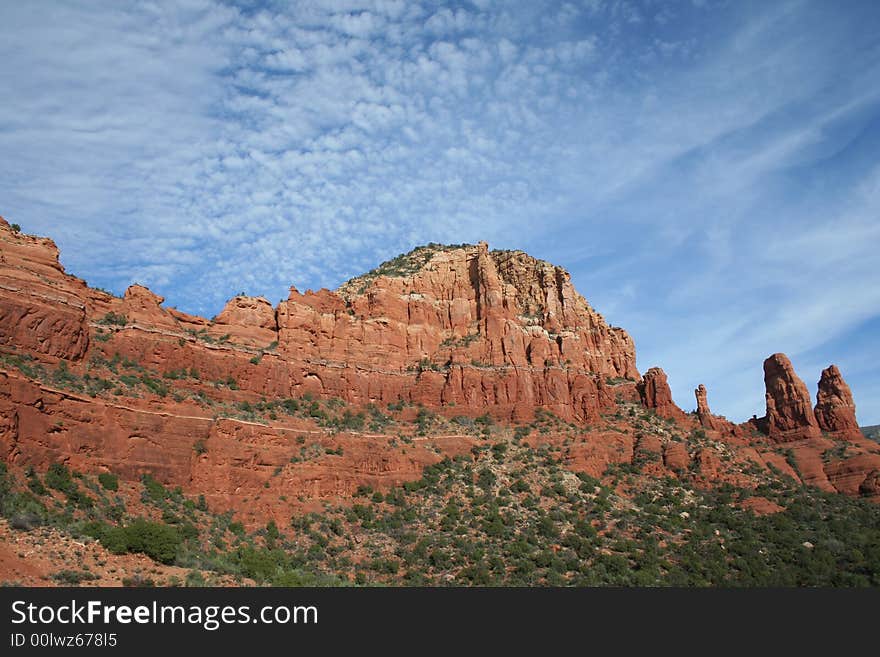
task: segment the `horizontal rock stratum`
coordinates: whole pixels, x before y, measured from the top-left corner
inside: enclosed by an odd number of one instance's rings
[[[705,386],[697,387],[697,412],[688,414],[674,403],[664,370],[655,367],[639,374],[633,340],[624,329],[612,326],[575,290],[568,271],[519,251],[491,251],[486,244],[420,247],[332,290],[296,291],[276,306],[261,297],[236,296],[211,320],[163,307],[164,298],[142,286],[133,284],[120,299],[64,272],[56,245],[49,239],[25,235],[0,218],[0,457],[8,463],[42,468],[59,459],[83,470],[115,472],[134,479],[147,471],[163,481],[206,496],[216,508],[232,508],[245,496],[253,518],[282,517],[292,498],[304,502],[351,495],[361,484],[383,489],[419,477],[423,468],[446,455],[469,452],[477,439],[467,432],[420,436],[404,447],[394,434],[346,428],[328,431],[313,400],[350,405],[346,413],[378,418],[392,406],[411,421],[420,421],[424,408],[447,417],[491,418],[500,423],[526,423],[545,412],[578,428],[578,437],[568,448],[568,468],[601,476],[608,464],[657,459],[651,477],[693,467],[707,482],[749,482],[748,467],[771,468],[823,488],[877,499],[880,448],[859,433],[852,395],[836,366],[823,371],[815,410],[806,388],[782,353],[765,361],[766,413],[740,426],[710,413]],[[630,419],[652,410],[670,427],[653,435],[638,435]],[[701,430],[709,442],[688,449],[679,436]],[[281,416],[283,401],[307,411]],[[778,445],[791,450],[791,459],[780,455]]]
[[[300,293],[295,289],[274,309],[266,299],[235,296],[212,321],[161,307],[164,299],[138,284],[129,287],[122,299],[88,288],[83,281],[63,273],[53,241],[13,233],[4,225],[0,339],[4,344],[71,361],[81,360],[89,349],[90,327],[108,316],[126,317],[125,327],[108,324],[125,336],[122,354],[146,358],[149,364],[171,363],[236,378],[242,388],[269,395],[291,396],[305,392],[338,397],[356,403],[404,400],[432,405],[449,404],[507,417],[530,416],[535,407],[545,407],[567,418],[583,420],[596,417],[603,403],[602,385],[608,379],[637,382],[633,339],[622,329],[610,326],[574,289],[567,271],[519,252],[489,251],[486,244],[453,248],[423,247],[337,289]],[[262,350],[269,352],[258,367],[251,366],[250,359]],[[200,333],[218,342],[204,347]]]

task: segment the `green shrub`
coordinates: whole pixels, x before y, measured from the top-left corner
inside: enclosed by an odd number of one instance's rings
[[[270,520],[266,527],[266,544],[269,549],[274,549],[276,543],[280,535],[276,522],[274,520]]]
[[[281,550],[261,549],[248,547],[239,549],[237,557],[243,574],[259,582],[271,581],[276,574],[287,565],[285,554]]]
[[[112,325],[123,327],[127,325],[128,323],[127,317],[123,314],[118,314],[113,311],[106,313],[104,317],[98,321],[99,324]]]
[[[51,488],[69,494],[76,488],[76,484],[72,481],[71,471],[63,464],[55,462],[50,465],[45,477],[45,484]]]
[[[187,573],[185,584],[188,587],[204,587],[207,583],[204,577],[200,571],[196,570],[192,570]]]
[[[17,514],[34,514],[41,522],[48,515],[45,506],[30,492],[19,493],[14,490],[14,480],[8,472],[6,463],[0,462],[0,515],[11,519]],[[29,525],[34,521],[28,520]],[[23,520],[18,524],[23,524]]]
[[[496,481],[496,477],[492,471],[487,468],[480,470],[478,477],[477,484],[485,490],[489,489],[494,485]]]
[[[99,576],[93,573],[86,571],[79,571],[64,569],[52,575],[51,578],[60,584],[76,586],[85,581],[91,581],[99,579]]]
[[[142,483],[144,487],[144,495],[148,501],[161,502],[169,497],[169,493],[166,488],[151,475],[145,473],[142,477]]]
[[[84,535],[92,537],[99,541],[104,548],[114,554],[125,554],[128,550],[128,543],[124,527],[111,525],[100,521],[91,521],[82,526],[81,530]]]
[[[75,486],[67,495],[68,502],[81,509],[91,509],[94,505],[94,500],[77,487]]]
[[[107,472],[103,472],[98,475],[98,481],[104,489],[111,491],[117,491],[119,486],[118,483],[118,477],[111,473]]]
[[[26,474],[28,481],[28,487],[35,495],[44,496],[48,494],[48,491],[41,481],[38,475],[32,467],[28,467]]]
[[[19,531],[29,531],[43,524],[41,516],[36,513],[29,511],[16,513],[10,517],[9,522],[12,528]]]
[[[121,580],[124,587],[144,588],[151,588],[156,586],[155,582],[152,578],[145,576],[140,573],[136,573],[129,577],[125,577]]]
[[[168,564],[173,563],[182,542],[182,537],[176,527],[139,518],[123,529],[128,552],[142,553],[161,563]]]
[[[153,378],[147,374],[143,374],[140,378],[141,383],[149,390],[160,397],[165,397],[170,390],[170,386],[161,380]]]

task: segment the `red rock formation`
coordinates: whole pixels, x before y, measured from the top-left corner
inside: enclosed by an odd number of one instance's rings
[[[700,423],[703,428],[713,430],[719,429],[720,424],[710,410],[708,405],[707,396],[707,390],[702,383],[695,389],[695,393],[697,404],[697,415]]]
[[[773,452],[765,452],[760,455],[767,467],[771,466],[783,474],[792,478],[796,483],[801,483],[801,479],[798,473],[786,459],[784,455]]]
[[[684,470],[688,468],[691,462],[686,446],[680,442],[669,442],[664,446],[663,457],[664,463],[666,467],[672,470]]]
[[[663,449],[662,443],[658,436],[649,434],[636,434],[636,442],[634,450],[634,458],[652,459],[655,456],[661,456]]]
[[[685,420],[685,413],[674,403],[665,372],[660,368],[652,366],[644,375],[638,385],[638,389],[643,405],[648,408],[656,411],[659,416],[680,420]]]
[[[704,447],[699,450],[695,456],[695,460],[699,467],[699,473],[710,479],[717,479],[722,466],[720,457],[716,450]]]
[[[271,426],[241,420],[211,417],[210,413],[186,404],[106,400],[55,390],[12,373],[0,372],[0,459],[9,463],[45,468],[48,463],[62,460],[75,469],[93,472],[110,471],[132,480],[147,472],[168,484],[204,494],[213,509],[238,511],[244,519],[264,520],[289,507],[281,496],[316,501],[322,498],[350,496],[361,484],[383,490],[420,477],[422,469],[440,458],[468,452],[473,444],[468,437],[437,437],[428,443],[412,445],[404,453],[390,445],[386,437],[379,441],[357,434],[329,434],[302,420],[290,419],[285,423]],[[293,464],[290,459],[304,449],[315,449],[316,456],[307,462]],[[246,510],[238,508],[237,501],[245,491],[253,499]],[[325,453],[343,445],[342,455]]]
[[[764,363],[764,376],[766,392],[766,414],[765,419],[767,432],[770,438],[778,442],[785,442],[808,438],[814,438],[820,435],[819,426],[814,415],[809,394],[805,385],[795,372],[791,363],[785,354],[777,353],[766,359]]]
[[[122,312],[129,322],[135,323],[143,327],[178,329],[180,325],[173,316],[160,306],[165,298],[155,294],[146,287],[139,285],[131,285],[125,292],[122,305]]]
[[[53,240],[30,236],[13,230],[4,219],[0,216],[0,345],[65,359],[80,359],[85,353],[89,344],[89,337],[85,301],[88,289],[83,280],[66,275],[59,261],[59,252]]]
[[[784,510],[784,508],[762,496],[752,496],[740,503],[741,507],[751,511],[756,515],[767,515],[777,513]]]
[[[565,464],[568,469],[575,472],[583,472],[595,478],[602,478],[609,465],[621,463],[632,463],[634,455],[634,442],[632,436],[615,432],[602,433],[592,434],[589,440],[575,443],[568,448]]]
[[[51,367],[60,358],[71,361],[115,355],[159,373],[196,372],[204,383],[234,380],[237,388],[211,387],[214,401],[232,403],[261,397],[296,397],[308,392],[360,404],[406,401],[437,407],[456,405],[456,412],[527,420],[542,405],[564,419],[598,419],[602,410],[635,398],[635,356],[632,341],[623,330],[609,326],[574,289],[566,271],[518,252],[490,252],[485,244],[462,248],[416,250],[402,268],[356,279],[336,292],[292,292],[277,310],[262,298],[236,297],[211,321],[162,307],[164,299],[141,285],[132,285],[122,299],[88,288],[84,282],[63,272],[53,242],[19,233],[0,220],[0,345],[44,358]],[[439,457],[426,446],[408,449],[406,459],[398,452],[349,435],[344,456],[291,468],[290,428],[212,419],[212,413],[189,401],[130,397],[94,398],[63,391],[23,377],[12,368],[0,380],[0,450],[5,461],[42,466],[60,459],[79,469],[111,470],[131,479],[149,471],[164,482],[200,490],[215,504],[232,506],[238,491],[260,489],[279,466],[286,487],[309,497],[348,493],[362,483],[383,486],[418,477],[421,468]],[[632,460],[631,439],[627,455],[605,453],[582,457],[599,468],[616,459]],[[198,456],[192,445],[201,439],[209,450]],[[446,453],[470,446],[451,444],[439,448]]]
[[[875,490],[877,474],[880,470],[880,454],[874,453],[860,454],[841,460],[831,462],[825,466],[826,475],[834,488],[839,492],[854,496],[863,495],[869,497],[873,497],[877,494]]]
[[[874,470],[867,475],[860,485],[859,490],[859,494],[875,502],[880,502],[880,470]]]
[[[87,288],[83,282],[63,273],[53,242],[12,232],[4,223],[0,282],[7,280],[6,290],[0,289],[0,342],[68,359],[82,358],[89,346],[89,322],[110,336],[112,346],[124,356],[150,360],[161,370],[184,365],[236,378],[242,388],[261,394],[297,394],[311,392],[359,403],[403,400],[438,406],[453,403],[476,415],[487,411],[501,418],[526,419],[542,405],[565,419],[589,420],[615,405],[617,398],[632,399],[637,376],[633,340],[621,329],[609,326],[572,287],[568,272],[520,252],[490,252],[484,243],[472,247],[419,249],[405,257],[403,270],[384,269],[341,286],[340,290],[299,293],[294,289],[276,311],[262,298],[234,297],[213,322],[161,307],[164,299],[141,285],[132,285],[121,300]],[[277,341],[276,357],[269,360],[273,376],[264,376],[267,365],[250,366],[256,349],[265,349]],[[105,320],[110,311],[127,319],[125,327]],[[602,389],[606,378],[617,381],[610,394]]]
[[[332,291],[292,292],[275,310],[264,298],[234,297],[212,321],[163,307],[164,298],[136,284],[121,299],[91,288],[62,269],[52,240],[21,235],[0,219],[0,346],[5,355],[0,372],[0,459],[40,468],[60,459],[81,470],[111,470],[130,479],[148,471],[166,483],[204,494],[215,508],[234,508],[243,494],[249,497],[246,520],[285,519],[284,493],[310,504],[325,497],[346,496],[363,483],[380,489],[419,477],[422,468],[447,454],[468,453],[473,439],[461,436],[429,437],[423,442],[394,448],[388,436],[347,433],[332,436],[305,420],[287,417],[267,423],[215,418],[218,407],[312,394],[340,398],[357,406],[402,401],[422,404],[445,413],[531,421],[536,408],[548,409],[564,420],[580,422],[585,434],[565,445],[567,467],[601,478],[609,464],[640,461],[655,474],[692,466],[687,446],[673,437],[696,426],[674,403],[664,371],[652,367],[638,383],[633,342],[623,330],[608,325],[572,287],[568,272],[518,251],[489,251],[487,245],[418,249]],[[794,455],[804,482],[875,497],[877,463],[872,457],[880,448],[849,441],[846,467],[822,461],[832,442],[820,438],[795,447]],[[767,365],[768,411],[765,423],[774,441],[818,436],[818,423],[785,356]],[[728,470],[743,459],[770,464],[779,454],[761,459],[756,448],[772,449],[765,438],[710,415],[703,388],[697,390],[699,421],[735,454],[730,460],[703,446],[693,450],[704,480],[742,482]],[[49,374],[62,358],[77,376],[97,372],[116,355],[139,368],[125,373],[136,387],[92,397],[55,389]],[[629,416],[606,428],[619,403],[639,403],[674,421],[636,439]],[[845,389],[831,377],[820,398],[822,425],[845,430]],[[184,369],[189,378],[182,394],[154,395],[137,382],[141,373],[176,382]],[[327,449],[309,462],[291,462],[303,445]],[[22,374],[23,355],[45,369],[43,376]],[[325,453],[344,444],[344,455]],[[193,449],[199,440],[208,451]]]
[[[473,247],[415,250],[395,271],[387,267],[344,284],[336,293],[324,290],[302,294],[295,289],[278,307],[279,353],[284,359],[304,361],[310,386],[319,394],[336,394],[334,381],[346,368],[357,368],[350,376],[364,376],[364,382],[347,381],[342,396],[352,402],[403,398],[429,405],[453,403],[477,411],[487,407],[500,417],[527,418],[536,406],[543,406],[570,420],[596,418],[603,407],[598,382],[605,378],[636,380],[633,340],[621,329],[609,327],[574,289],[566,271],[518,252],[489,252],[485,242]]]
[[[790,448],[797,471],[802,482],[807,485],[814,486],[828,492],[836,492],[835,488],[828,478],[825,469],[826,465],[823,460],[823,454],[834,444],[830,441],[821,438],[799,441]]]
[[[861,439],[862,435],[855,416],[855,406],[850,389],[844,380],[836,365],[831,365],[822,371],[818,384],[817,403],[815,407],[815,416],[819,427],[824,431],[835,434],[836,437]]]
[[[264,297],[236,296],[228,302],[224,308],[214,319],[209,333],[214,337],[220,338],[228,335],[231,342],[259,347],[266,347],[274,342],[277,347],[278,338],[277,325],[274,308]]]

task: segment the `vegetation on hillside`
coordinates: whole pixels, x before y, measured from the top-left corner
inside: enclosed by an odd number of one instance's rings
[[[419,246],[410,251],[382,263],[376,268],[349,280],[338,288],[345,299],[347,299],[364,293],[373,280],[381,276],[392,277],[405,277],[416,273],[422,269],[437,252],[470,247],[470,244],[451,244],[445,245],[432,242],[426,245]]]
[[[880,586],[880,508],[872,504],[779,481],[751,492],[726,485],[710,492],[693,488],[688,476],[657,480],[631,499],[618,495],[615,488],[584,475],[575,475],[562,469],[559,454],[548,448],[535,450],[524,445],[499,443],[479,449],[471,456],[446,460],[427,469],[422,479],[386,494],[365,490],[355,506],[292,519],[298,532],[291,545],[299,555],[313,555],[315,568],[355,578],[355,582],[417,585],[736,586]],[[785,507],[782,513],[759,517],[737,505],[752,495],[761,495]],[[356,544],[363,558],[354,564],[349,556]],[[618,477],[634,477],[627,467],[619,467]]]
[[[451,406],[444,414],[402,402],[354,407],[339,399],[315,397],[222,401],[205,394],[211,387],[235,389],[235,380],[209,381],[192,367],[159,372],[122,356],[96,355],[75,372],[64,360],[52,368],[27,355],[4,354],[2,364],[54,386],[92,396],[155,395],[193,401],[214,416],[269,423],[286,417],[312,421],[328,433],[372,431],[407,444],[431,435],[469,435],[477,443],[470,453],[426,467],[421,478],[389,491],[363,487],[351,502],[326,502],[321,513],[302,513],[292,503],[290,519],[249,531],[229,513],[212,513],[203,499],[167,487],[149,474],[134,484],[106,471],[93,477],[55,462],[44,472],[12,470],[0,461],[0,512],[18,532],[49,525],[83,541],[97,541],[112,554],[142,553],[157,562],[189,569],[189,584],[211,583],[217,574],[277,586],[355,584],[359,585],[698,586],[880,586],[880,506],[803,486],[776,472],[746,472],[758,485],[753,490],[724,484],[708,490],[698,470],[682,469],[661,478],[643,472],[661,457],[638,450],[634,461],[613,465],[598,480],[566,468],[572,445],[588,439],[590,430],[666,435],[665,440],[683,443],[690,454],[706,447],[717,448],[722,462],[731,455],[699,429],[683,436],[680,427],[637,405],[620,402],[616,411],[589,427],[571,423],[539,408],[532,423],[516,426],[503,425],[489,416],[456,415]],[[346,449],[342,437],[333,450],[303,442],[293,464]],[[72,585],[91,580],[94,575],[70,566],[51,575],[55,582]],[[760,517],[742,506],[756,495],[784,510]],[[829,450],[828,458],[844,457],[846,444]],[[192,450],[203,454],[210,445],[196,439]]]
[[[537,428],[530,427],[508,442],[488,440],[470,453],[426,468],[421,479],[383,493],[362,486],[352,505],[327,505],[322,513],[293,514],[287,527],[270,524],[250,534],[228,514],[211,514],[204,503],[145,476],[138,486],[143,507],[136,516],[128,513],[123,496],[110,494],[104,483],[55,463],[43,476],[30,471],[26,489],[0,463],[0,512],[22,531],[48,523],[81,538],[97,540],[113,553],[141,552],[160,562],[192,569],[191,582],[204,583],[206,573],[225,574],[279,586],[359,584],[410,585],[651,586],[880,586],[880,506],[819,491],[780,477],[749,491],[725,485],[713,490],[698,489],[688,472],[639,484],[639,469],[628,463],[611,467],[602,481],[562,468],[565,446],[531,448],[524,438]],[[773,515],[757,516],[740,505],[757,494],[786,509]],[[56,581],[72,584],[71,576],[58,572]],[[619,493],[630,485],[639,491],[630,497]]]

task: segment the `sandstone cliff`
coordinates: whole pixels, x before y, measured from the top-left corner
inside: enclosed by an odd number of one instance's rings
[[[542,407],[567,420],[595,421],[622,399],[636,399],[635,351],[625,331],[609,326],[575,290],[566,271],[518,252],[490,252],[486,244],[419,248],[336,290],[292,292],[277,308],[261,297],[235,296],[212,321],[163,307],[164,299],[142,285],[131,285],[120,298],[92,288],[64,271],[53,241],[22,234],[0,220],[0,342],[5,354],[0,380],[0,449],[4,462],[42,466],[58,460],[86,470],[112,471],[133,479],[148,471],[165,482],[201,491],[212,504],[232,508],[242,491],[260,491],[262,515],[271,514],[280,497],[260,490],[276,476],[285,482],[280,494],[311,499],[350,494],[361,484],[384,488],[418,477],[424,465],[471,446],[470,437],[438,438],[405,450],[390,448],[387,435],[368,439],[360,433],[317,430],[314,421],[225,418],[266,399],[334,398],[356,405],[418,404],[463,415],[529,420]],[[293,467],[303,448],[320,455]],[[332,455],[344,443],[344,455]]]
[[[815,414],[804,385],[785,356],[777,353],[764,363],[768,410],[762,420],[738,426],[710,413],[703,385],[697,389],[697,416],[686,414],[674,403],[666,375],[659,367],[638,376],[633,340],[623,329],[609,325],[574,288],[566,270],[517,251],[489,251],[487,244],[419,247],[334,290],[291,292],[276,308],[261,297],[236,296],[211,320],[165,308],[162,296],[134,284],[118,299],[63,271],[53,241],[21,234],[0,219],[0,458],[9,463],[42,467],[59,460],[85,470],[112,471],[134,479],[148,471],[166,482],[205,494],[213,507],[235,508],[244,495],[253,518],[282,517],[288,495],[307,504],[329,497],[346,497],[363,484],[381,489],[420,477],[421,468],[447,455],[466,453],[479,441],[479,431],[459,432],[476,418],[534,424],[551,415],[555,424],[541,425],[536,444],[557,444],[569,469],[599,477],[613,464],[642,464],[652,476],[668,476],[690,469],[706,483],[755,484],[745,470],[777,471],[823,488],[876,499],[880,447],[851,435],[855,420],[853,398],[836,367],[823,372]],[[403,448],[394,432],[365,431],[364,416],[382,423],[390,406],[411,422],[435,412],[461,422],[444,424],[443,436],[424,431]],[[337,425],[318,425],[326,408],[336,403],[351,405]],[[285,416],[278,404],[288,403],[306,410]],[[791,459],[780,455],[777,443],[791,445]],[[680,437],[691,432],[695,442],[689,446]]]
[[[608,325],[573,288],[567,271],[518,252],[489,251],[485,242],[475,246],[421,248],[342,286],[338,291],[300,292],[294,288],[275,310],[265,299],[235,296],[212,322],[161,308],[162,298],[139,286],[131,286],[123,298],[85,308],[93,325],[109,312],[126,317],[128,325],[109,328],[127,338],[119,347],[135,355],[216,372],[218,362],[245,388],[262,394],[289,395],[307,393],[338,397],[354,403],[387,403],[401,399],[433,406],[453,404],[476,414],[488,411],[500,418],[528,418],[536,407],[546,407],[566,419],[591,420],[610,407],[600,389],[606,379],[614,379],[618,388],[633,388],[638,377],[633,341],[625,331]],[[249,365],[255,353],[269,356],[257,371]],[[68,279],[59,268],[54,275],[60,281]],[[636,393],[629,389],[618,392],[630,398]]]
[[[69,359],[81,359],[90,345],[86,313],[86,299],[90,292],[82,280],[66,275],[59,262],[59,252],[53,240],[26,235],[12,230],[7,222],[0,216],[0,345],[15,347],[54,357]]]

